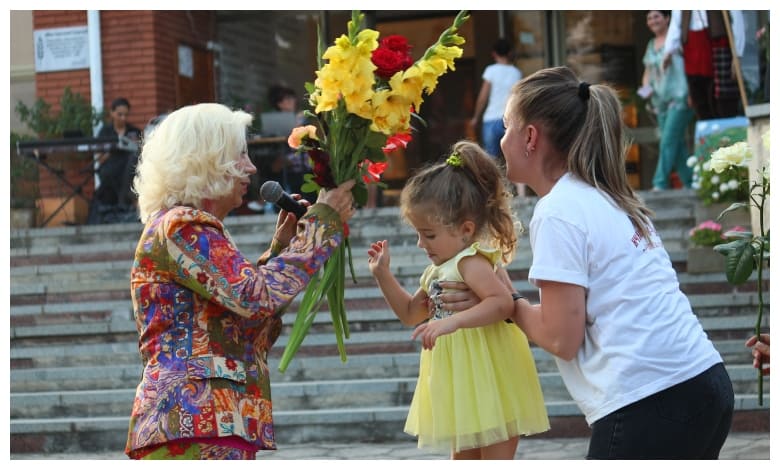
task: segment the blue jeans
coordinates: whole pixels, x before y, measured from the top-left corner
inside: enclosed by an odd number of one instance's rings
[[[491,156],[495,158],[501,156],[500,141],[504,134],[505,130],[502,120],[483,121],[482,128],[482,136],[483,146],[486,152]]]
[[[717,459],[730,429],[734,406],[734,394],[731,381],[723,364],[719,363],[695,377],[622,408],[600,419],[591,425],[592,432],[587,459]]]
[[[690,155],[686,141],[686,131],[689,123],[695,114],[688,105],[674,104],[658,114],[658,123],[660,134],[658,163],[653,179],[653,186],[662,189],[669,189],[669,178],[672,171],[676,171],[681,181],[686,188],[691,187],[692,175],[692,168],[687,166],[687,160]]]

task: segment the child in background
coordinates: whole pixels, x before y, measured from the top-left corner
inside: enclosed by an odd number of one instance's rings
[[[405,426],[405,432],[418,436],[418,447],[446,448],[454,459],[510,459],[514,457],[520,436],[543,432],[550,428],[536,369],[527,339],[521,330],[505,320],[513,313],[513,295],[496,274],[497,264],[511,261],[517,241],[514,222],[509,205],[511,198],[497,164],[477,144],[463,141],[456,144],[447,160],[423,170],[410,179],[402,191],[400,204],[403,217],[418,232],[418,246],[425,250],[432,263],[423,273],[419,290],[412,296],[403,288],[390,270],[390,249],[387,239],[373,243],[369,249],[369,267],[389,305],[404,325],[417,326],[412,337],[421,339],[423,347],[418,381]],[[438,281],[458,280],[467,284],[481,299],[475,307],[456,313],[442,309],[438,297],[442,292]]]

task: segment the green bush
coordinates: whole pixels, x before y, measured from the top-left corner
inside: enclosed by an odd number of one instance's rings
[[[53,115],[51,104],[40,98],[30,107],[21,101],[17,103],[15,110],[21,122],[27,125],[30,130],[40,138],[46,139],[53,138],[61,138],[66,131],[80,131],[86,136],[93,136],[93,128],[104,121],[104,114],[94,109],[86,99],[77,93],[72,93],[69,87],[66,87],[60,101],[60,112]]]

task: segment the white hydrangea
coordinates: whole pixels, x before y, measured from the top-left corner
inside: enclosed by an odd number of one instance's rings
[[[711,195],[711,198],[716,201],[719,200],[720,196],[721,195],[717,192],[713,192]]]
[[[696,165],[698,161],[698,159],[694,154],[687,159],[686,164],[688,167],[696,169]]]
[[[711,184],[716,185],[720,182],[720,177],[719,179],[718,175],[712,175],[711,179],[710,180]]]
[[[724,182],[720,184],[719,189],[721,193],[724,193],[728,191],[729,189],[729,184],[726,182]]]
[[[738,188],[739,184],[737,180],[736,179],[732,179],[728,181],[727,186],[728,188],[732,190],[736,190]]]

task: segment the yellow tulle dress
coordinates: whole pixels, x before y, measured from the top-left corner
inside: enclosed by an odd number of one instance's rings
[[[451,334],[438,337],[433,350],[422,350],[418,380],[411,404],[404,431],[418,437],[418,448],[431,448],[456,452],[503,442],[515,436],[529,435],[547,431],[550,426],[535,364],[526,336],[515,324],[501,321],[482,327],[460,329]],[[464,281],[457,268],[458,261],[464,257],[480,254],[490,260],[495,267],[501,255],[497,250],[481,247],[476,242],[442,265],[428,267],[421,277],[421,285],[435,306],[439,305],[438,296],[441,292],[438,280]],[[457,313],[444,311],[437,306],[432,321]]]

